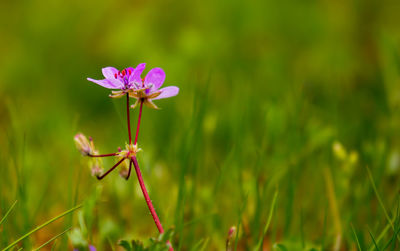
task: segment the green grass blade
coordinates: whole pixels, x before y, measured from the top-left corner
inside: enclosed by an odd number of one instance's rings
[[[303,214],[303,209],[301,206],[300,213],[300,235],[302,248],[304,251],[305,247],[305,243],[304,230],[304,222],[303,218],[304,218],[303,216],[304,212]]]
[[[112,251],[115,251],[115,249],[112,242],[110,238],[108,236],[107,241],[108,241],[110,248],[111,246]]]
[[[57,243],[57,240],[55,240],[51,248],[51,251],[54,251]]]
[[[76,210],[82,207],[82,204],[79,205],[74,207],[55,217],[49,220],[43,224],[35,228],[24,235],[18,239],[13,242],[5,248],[2,250],[4,251],[8,250],[13,247],[21,241],[23,240],[35,232],[46,226],[51,223]]]
[[[396,210],[396,216],[393,220],[394,224],[395,222],[395,227],[398,228],[394,232],[392,236],[385,246],[384,246],[383,250],[385,250],[389,247],[392,242],[394,243],[395,242],[395,238],[396,238],[399,232],[400,228],[398,218],[399,220],[399,203]]]
[[[355,238],[358,248],[359,251],[362,251],[360,243],[358,237],[354,228],[353,224],[351,224],[351,226],[353,233],[355,237]]]
[[[205,241],[204,240],[202,247],[197,251],[204,251],[206,248],[208,244],[209,240],[209,238],[206,238]]]
[[[387,232],[391,227],[389,222],[385,227],[383,231],[381,233],[376,240],[378,243],[379,243],[382,238],[386,235]],[[372,247],[368,249],[370,250],[370,251],[374,248]]]
[[[50,239],[37,248],[32,250],[33,251],[37,251],[44,247],[50,243],[55,240],[59,237],[66,233],[67,232],[72,228],[70,227],[68,228],[62,232],[55,236]]]
[[[9,214],[13,209],[18,201],[16,200],[9,209],[0,221],[0,227],[2,224],[8,216]]]
[[[202,239],[195,244],[193,245],[195,246],[191,247],[190,251],[196,251],[200,250],[200,246],[201,248],[203,243],[204,245],[205,239]]]
[[[327,227],[328,223],[327,225],[328,211],[328,205],[327,203],[324,211],[323,231],[322,233],[321,248],[323,250],[325,246],[326,237],[328,235],[326,234],[327,232]]]
[[[377,250],[379,251],[380,250],[376,242],[374,236],[373,238],[373,234],[372,234],[370,229],[368,228],[369,233],[373,242],[376,249]]]
[[[238,221],[236,234],[235,239],[234,247],[234,251],[238,250],[237,249],[239,238],[239,233],[242,221],[242,216],[245,209],[247,205],[248,199],[248,194],[246,194],[244,198],[243,204],[239,210],[239,217]]]
[[[395,232],[395,228],[392,221],[389,216],[380,196],[377,190],[376,186],[369,168],[367,165],[367,170],[371,184],[375,193],[379,203],[384,213],[386,218],[389,222],[390,225]]]
[[[371,184],[373,188],[375,194],[382,209],[386,218],[389,223],[388,225],[381,234],[382,235],[378,236],[377,242],[378,242],[384,237],[385,233],[389,230],[389,226],[391,227],[394,232],[396,232],[393,222],[395,218],[392,221],[390,218],[385,207],[381,198],[376,187],[372,174],[367,165],[366,167]],[[398,240],[400,241],[400,239],[398,236]]]
[[[385,246],[383,250],[387,250],[385,249],[388,248],[392,242],[395,242],[395,239],[398,235],[400,231],[400,227],[398,227],[396,231],[393,235],[392,237]]]
[[[278,190],[276,190],[273,197],[272,203],[271,205],[269,214],[266,225],[265,225],[262,236],[261,237],[258,242],[256,249],[257,250],[262,250],[262,249],[264,238],[267,232],[272,219],[273,214],[277,198],[278,194]]]

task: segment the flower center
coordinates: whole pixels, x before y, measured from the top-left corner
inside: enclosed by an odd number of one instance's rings
[[[132,72],[132,70],[127,68],[128,69],[123,69],[122,71],[118,71],[118,73],[115,73],[114,76],[115,79],[119,79],[120,80],[124,83],[126,89],[130,87],[129,82],[129,77],[131,76]]]
[[[119,156],[121,157],[128,158],[128,159],[135,156],[138,151],[141,151],[141,149],[137,147],[137,144],[126,144],[126,149],[119,152]]]

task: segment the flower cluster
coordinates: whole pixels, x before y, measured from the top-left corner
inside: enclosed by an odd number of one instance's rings
[[[175,86],[171,86],[160,88],[163,84],[165,79],[165,72],[160,68],[154,68],[150,70],[144,78],[141,77],[146,65],[142,63],[135,68],[129,67],[120,71],[113,67],[106,67],[101,70],[105,79],[97,80],[89,78],[86,79],[105,88],[112,89],[111,98],[119,98],[126,96],[127,122],[129,141],[124,150],[118,149],[116,153],[100,154],[95,150],[92,138],[87,139],[83,134],[79,133],[74,138],[76,146],[83,156],[91,157],[89,164],[92,170],[92,174],[100,180],[104,178],[116,168],[123,163],[120,175],[128,180],[133,166],[136,172],[140,186],[151,214],[160,233],[164,232],[146,189],[136,157],[137,152],[141,150],[137,145],[143,105],[147,106],[154,109],[158,109],[153,100],[161,99],[176,96],[179,92],[179,88]],[[135,138],[132,144],[130,120],[130,108],[134,108],[139,106],[139,114]],[[119,159],[109,170],[104,173],[101,164],[100,157],[110,157],[111,155]],[[129,101],[133,97],[136,101],[131,107]],[[167,243],[172,251],[172,246],[169,241]]]
[[[145,68],[146,63],[141,63],[135,68],[129,67],[120,71],[113,67],[109,67],[103,68],[102,72],[105,78],[101,80],[95,80],[89,77],[88,80],[99,85],[109,89],[117,89],[116,91],[112,91],[110,97],[115,98],[123,97],[127,92],[130,97],[136,99],[136,103],[131,108],[135,108],[140,101],[141,101],[150,108],[159,109],[152,101],[153,100],[168,98],[177,95],[179,91],[179,88],[175,86],[171,86],[160,89],[165,79],[165,72],[160,68],[152,68],[143,79],[141,75]]]

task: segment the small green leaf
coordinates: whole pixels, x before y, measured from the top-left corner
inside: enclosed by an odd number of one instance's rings
[[[130,242],[125,240],[120,240],[122,241],[119,241],[118,245],[123,247],[126,251],[133,251],[132,246]]]
[[[137,240],[133,240],[132,243],[132,245],[133,251],[141,251],[148,250],[148,249],[143,247],[143,243],[141,241]]]

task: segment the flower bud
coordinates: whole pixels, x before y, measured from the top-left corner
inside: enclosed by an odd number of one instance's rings
[[[75,144],[77,148],[82,154],[83,155],[89,155],[92,151],[92,149],[91,145],[86,137],[86,136],[81,133],[79,133],[74,136],[74,138]]]
[[[226,251],[232,251],[234,248],[234,238],[236,235],[236,226],[233,226],[229,229],[228,234],[226,241]]]
[[[129,167],[130,163],[129,160],[124,160],[126,161],[123,161],[120,167],[120,169],[119,173],[121,177],[127,179],[128,177],[129,171]]]
[[[89,168],[91,171],[92,176],[99,176],[103,174],[103,163],[101,159],[99,158],[90,158],[89,161]],[[95,154],[97,153],[95,152],[94,152]]]
[[[103,170],[100,166],[96,165],[93,165],[91,168],[91,172],[92,176],[98,176],[102,175]]]

